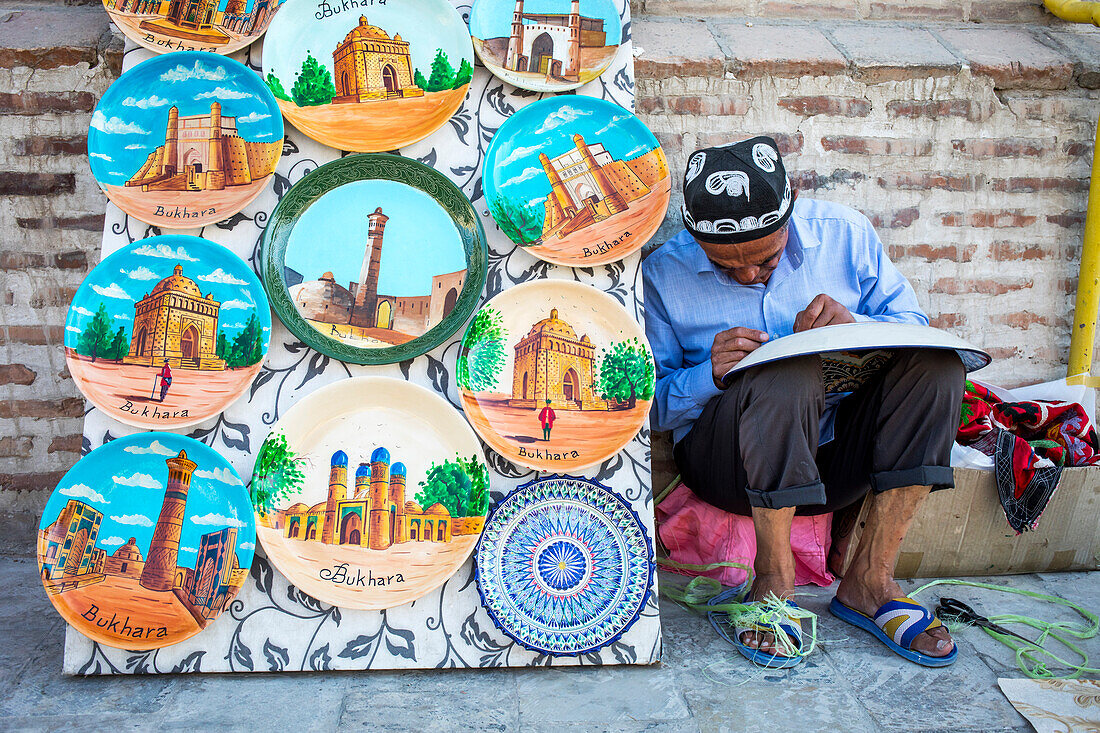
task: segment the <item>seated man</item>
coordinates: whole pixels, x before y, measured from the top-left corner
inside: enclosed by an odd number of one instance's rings
[[[643,264],[647,333],[658,365],[653,429],[673,431],[676,462],[686,485],[703,500],[723,510],[753,518],[757,544],[751,600],[790,596],[795,574],[790,538],[793,515],[831,512],[858,501],[870,490],[874,497],[865,530],[831,607],[834,613],[875,633],[894,651],[923,665],[942,666],[956,657],[950,634],[928,611],[904,596],[892,575],[901,541],[928,491],[953,487],[950,450],[958,423],[965,372],[957,353],[933,350],[896,350],[893,359],[851,394],[826,394],[819,356],[788,358],[737,373],[725,384],[722,377],[745,356],[770,339],[831,324],[873,321],[927,324],[911,286],[893,266],[868,219],[850,208],[821,201],[797,199],[773,139],[759,137],[726,146],[699,150],[690,157],[684,179],[683,221],[686,229],[652,253]],[[769,667],[793,664],[771,633],[757,626],[738,634],[745,656]]]

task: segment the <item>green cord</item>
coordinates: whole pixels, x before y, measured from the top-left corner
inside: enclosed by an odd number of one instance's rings
[[[1026,596],[1071,608],[1087,621],[1048,622],[1017,614],[999,614],[986,617],[992,622],[999,625],[1014,623],[1025,625],[1041,632],[1034,643],[1026,643],[1015,637],[999,633],[987,628],[982,628],[986,633],[1015,652],[1016,664],[1023,673],[1033,679],[1075,679],[1086,673],[1092,674],[1100,673],[1100,668],[1089,667],[1089,658],[1086,652],[1069,639],[1085,640],[1095,637],[1100,629],[1100,616],[1060,597],[994,584],[952,579],[942,579],[929,582],[909,593],[910,598],[936,585],[958,585],[974,587]],[[1078,665],[1062,658],[1043,646],[1048,638],[1053,638],[1082,659]],[[1070,674],[1058,675],[1051,670],[1052,666],[1070,669]]]

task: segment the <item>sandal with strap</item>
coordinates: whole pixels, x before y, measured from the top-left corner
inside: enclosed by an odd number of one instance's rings
[[[912,642],[922,633],[942,626],[941,622],[926,608],[911,598],[905,597],[892,599],[879,608],[873,618],[844,604],[834,597],[830,604],[830,612],[839,619],[869,632],[896,654],[912,662],[929,667],[943,667],[952,664],[957,658],[957,645],[944,657],[928,656],[912,649]]]
[[[741,641],[741,634],[751,631],[775,634],[776,628],[755,624],[735,625],[731,636],[729,632],[729,616],[725,613],[712,611],[707,614],[712,625],[719,634],[733,645],[744,657],[758,666],[775,669],[794,667],[803,661],[803,639],[800,619],[788,617],[787,621],[777,624],[779,630],[787,634],[795,651],[795,655],[789,656],[775,654],[748,646]],[[741,588],[725,592],[711,600],[708,605],[717,605],[734,601]],[[793,608],[799,608],[796,604],[788,600],[787,605]],[[756,605],[755,601],[745,605]]]

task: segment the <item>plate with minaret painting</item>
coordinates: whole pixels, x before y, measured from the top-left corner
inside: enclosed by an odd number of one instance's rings
[[[262,36],[284,0],[103,0],[103,6],[115,24],[129,39],[154,52],[202,51],[229,54],[247,46]]]
[[[469,200],[452,182],[424,164],[394,155],[366,154],[345,157],[321,166],[293,186],[277,205],[263,236],[262,276],[274,309],[286,327],[306,344],[329,356],[352,363],[385,364],[414,358],[444,343],[463,325],[475,308],[486,280],[487,247],[483,228]]]
[[[141,428],[186,428],[217,415],[246,392],[259,372],[269,346],[271,317],[265,292],[256,274],[236,255],[215,242],[189,235],[163,235],[133,242],[115,251],[92,270],[75,293],[67,317],[64,337],[67,368],[80,391],[99,409],[118,421]]]
[[[263,76],[287,120],[302,132],[325,145],[350,152],[378,152],[391,151],[421,140],[444,125],[463,103],[473,75],[473,54],[467,25],[448,0],[402,0],[398,2],[305,0],[288,3],[275,19],[265,37],[262,56]]]
[[[259,536],[267,556],[295,587],[322,601],[346,608],[384,609],[412,602],[445,583],[471,555],[483,528],[489,495],[488,469],[477,437],[458,411],[434,391],[401,380],[382,377],[355,377],[329,384],[301,399],[279,419],[260,449],[250,487]]]
[[[253,560],[256,537],[254,518],[246,488],[229,462],[204,443],[172,433],[147,432],[113,440],[82,458],[62,479],[47,502],[37,534],[37,555],[40,579],[52,604],[70,625],[99,644],[131,650],[149,650],[178,643],[202,631],[228,607],[246,579]]]
[[[610,101],[579,95],[559,95],[530,104],[509,117],[494,136],[486,152],[483,169],[485,195],[491,215],[505,235],[532,255],[557,265],[591,267],[617,261],[642,248],[663,222],[669,201],[671,186],[667,161],[658,140],[636,116]]]
[[[491,299],[476,313],[463,337],[457,361],[457,382],[465,415],[482,439],[509,461],[539,471],[562,472],[575,471],[607,460],[631,441],[645,424],[654,392],[656,369],[642,328],[613,297],[588,285],[568,280],[544,279],[513,286]]]
[[[112,203],[134,218],[157,227],[169,229],[197,228],[230,218],[257,197],[270,182],[282,152],[284,129],[278,105],[258,75],[240,63],[214,53],[180,52],[153,57],[124,73],[103,95],[93,114],[88,135],[88,155],[93,177]]]
[[[471,9],[469,25],[474,49],[479,58],[490,72],[513,86],[538,92],[561,92],[576,88],[598,77],[612,63],[621,43],[622,34],[621,21],[612,0],[475,0]]]

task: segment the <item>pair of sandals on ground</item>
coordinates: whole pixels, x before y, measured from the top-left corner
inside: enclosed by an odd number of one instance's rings
[[[943,667],[952,664],[957,657],[957,646],[944,656],[936,657],[927,655],[913,649],[912,644],[923,633],[941,627],[942,623],[928,609],[909,597],[894,598],[883,604],[872,617],[854,609],[834,597],[830,604],[830,612],[839,619],[871,633],[896,654],[912,662],[929,667]],[[708,615],[716,630],[733,644],[743,656],[759,666],[770,668],[788,668],[799,664],[811,650],[805,648],[800,618],[801,610],[794,602],[785,599],[786,614],[782,610],[761,622],[735,622],[733,636],[728,635],[721,625],[729,622],[726,614],[712,612]],[[777,637],[774,651],[750,646],[741,639],[748,632],[773,635]],[[715,597],[710,603],[715,606],[729,602],[741,589],[735,589]],[[745,604],[751,607],[762,608],[764,604],[755,601]],[[778,639],[780,633],[786,634],[787,640]]]

